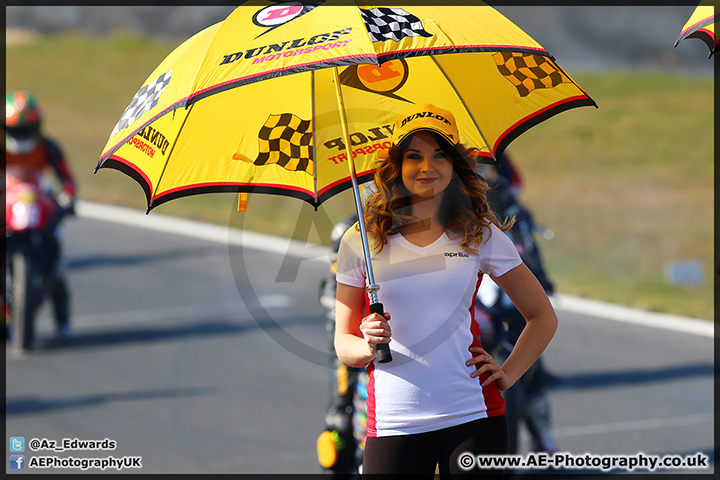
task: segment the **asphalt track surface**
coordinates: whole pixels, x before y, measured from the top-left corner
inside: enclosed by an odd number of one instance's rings
[[[231,236],[225,227],[225,240],[196,238],[211,227],[194,227],[194,237],[144,228],[156,213],[123,224],[82,215],[65,222],[65,266],[72,288],[75,337],[69,344],[55,344],[49,309],[44,306],[39,319],[39,348],[28,354],[6,353],[6,453],[12,436],[26,438],[25,461],[42,456],[85,458],[141,457],[141,468],[122,473],[320,473],[314,447],[329,396],[328,335],[324,327],[324,313],[317,301],[317,285],[329,266],[328,260],[311,249],[272,245],[272,241]],[[562,452],[599,455],[706,455],[711,466],[692,473],[714,472],[714,342],[712,336],[657,328],[565,311],[558,305],[559,329],[544,357],[548,370],[561,381],[551,392],[554,433]],[[114,440],[114,451],[30,451],[29,442],[34,439]],[[81,471],[53,468],[32,472],[77,473]],[[566,473],[595,472],[571,467]],[[528,451],[527,437],[523,436],[523,450]]]

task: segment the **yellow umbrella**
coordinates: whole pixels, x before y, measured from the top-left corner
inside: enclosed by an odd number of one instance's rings
[[[562,111],[596,103],[565,74],[542,46],[494,9],[485,5],[377,7],[330,0],[309,6],[296,2],[252,2],[236,8],[224,21],[207,28],[180,45],[150,75],[122,115],[105,146],[96,169],[107,167],[124,171],[143,186],[149,209],[174,198],[206,192],[242,192],[269,193],[293,196],[317,206],[337,192],[354,187],[357,212],[362,211],[356,183],[370,179],[379,151],[388,149],[395,116],[412,104],[431,103],[455,113],[462,142],[477,147],[479,161],[493,162],[514,138],[534,125]],[[377,304],[376,286],[369,268],[370,299]]]
[[[675,43],[675,48],[682,41],[687,38],[697,38],[703,41],[707,45],[710,50],[709,59],[718,49],[719,41],[714,31],[715,15],[714,7],[712,2],[702,2],[695,10],[684,26],[678,38]]]

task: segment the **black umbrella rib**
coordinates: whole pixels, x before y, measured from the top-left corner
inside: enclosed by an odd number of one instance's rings
[[[586,106],[595,106],[597,109],[597,105],[590,97],[585,98],[581,98],[561,104],[549,109],[538,115],[527,119],[512,130],[507,132],[498,142],[497,147],[497,152],[498,156],[502,156],[502,154],[510,143],[522,134],[531,128],[560,113],[571,109]]]
[[[330,198],[344,191],[352,188],[350,181],[346,181],[340,183],[325,191],[320,195],[316,208]],[[364,174],[358,174],[357,179],[358,184],[362,184],[372,180],[374,174],[374,170]]]
[[[94,172],[95,174],[101,168],[105,166],[105,162],[130,139],[159,118],[179,108],[187,107],[187,99],[183,99],[153,116],[151,119],[144,123],[139,127],[135,129],[129,134],[124,137],[122,141],[118,142],[114,147],[105,152],[96,165]]]
[[[161,183],[170,160],[174,151],[174,149],[187,121],[190,116],[192,112],[193,104],[188,107],[189,110],[186,115],[181,126],[176,135],[172,146],[169,152],[164,165],[163,164],[163,169],[159,177],[152,196],[151,200],[148,204],[147,213],[156,206],[153,201],[154,198],[157,194],[159,187]]]
[[[141,186],[146,197],[147,204],[149,205],[151,201],[151,194],[152,196],[151,186],[146,178],[137,170],[126,163],[119,157],[112,155],[104,160],[101,166],[104,168],[108,168],[117,170],[127,175],[136,181]]]
[[[449,54],[467,53],[500,52],[512,52],[542,56],[552,58],[549,52],[543,49],[527,48],[514,46],[492,45],[470,45],[468,46],[454,46],[430,48],[421,50],[399,51],[388,53],[378,55],[378,63],[383,63],[392,60],[422,56],[431,56]]]
[[[302,191],[290,190],[270,185],[267,186],[240,184],[207,185],[187,188],[164,194],[154,200],[152,207],[153,208],[172,200],[198,194],[217,193],[248,193],[269,194],[278,195],[295,198],[306,202],[316,209],[323,203],[337,194],[351,188],[351,181],[345,181],[337,184],[321,193],[317,200],[310,194]],[[358,183],[364,183],[372,179],[375,170],[357,176]]]
[[[172,200],[200,194],[219,193],[248,193],[269,194],[278,195],[295,198],[302,200],[317,208],[318,205],[310,194],[303,192],[282,189],[278,187],[266,186],[229,184],[224,185],[209,185],[205,186],[191,187],[166,193],[155,199],[152,208],[156,207]]]
[[[703,28],[716,22],[716,15],[708,18],[696,24],[689,28],[685,33],[681,33],[680,37],[678,39],[673,46],[677,47],[680,42],[694,34],[699,30]]]
[[[455,86],[455,85],[442,67],[437,61],[433,55],[428,56],[432,59],[436,66],[446,79],[453,89],[455,93],[462,103],[476,128],[480,134],[487,147],[489,152],[496,164],[497,164],[497,159],[494,152],[492,147],[487,140],[479,124],[466,104],[465,100]]]

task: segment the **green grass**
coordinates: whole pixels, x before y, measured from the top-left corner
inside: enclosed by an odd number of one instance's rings
[[[555,231],[556,239],[542,244],[551,273],[556,278],[560,291],[652,310],[713,319],[713,279],[714,273],[713,234],[713,85],[711,79],[687,78],[656,73],[609,73],[605,74],[577,74],[573,77],[598,103],[599,109],[581,109],[564,113],[527,132],[512,145],[512,152],[526,177],[524,201],[535,213],[537,220]],[[705,281],[701,286],[685,287],[667,285],[664,280],[665,263],[695,258],[703,263]]]
[[[555,240],[540,241],[549,271],[559,291],[656,311],[712,319],[714,267],[713,238],[713,79],[645,72],[582,73],[569,71],[570,75],[596,100],[600,109],[585,108],[568,111],[526,132],[509,148],[526,181],[522,201],[532,209],[538,222],[555,231]],[[142,82],[176,44],[121,34],[93,39],[76,33],[41,37],[29,43],[6,45],[7,90],[26,88],[37,93],[45,110],[45,131],[60,140],[78,179],[80,198],[145,210],[145,199],[140,187],[126,175],[110,170],[92,171],[115,123]],[[248,213],[235,213],[236,196],[232,194],[203,195],[176,200],[153,210],[159,213],[182,216],[305,240],[328,243],[330,225],[352,211],[349,191],[315,211],[296,199],[266,196],[250,196]],[[690,259],[702,261],[704,277],[703,285],[686,287],[667,285],[664,278],[665,263]]]

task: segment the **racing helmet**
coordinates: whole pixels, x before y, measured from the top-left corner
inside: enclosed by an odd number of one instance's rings
[[[30,153],[40,142],[40,133],[41,113],[37,100],[33,94],[24,90],[18,90],[6,94],[6,120],[4,125],[6,133],[6,149],[9,153],[18,154]]]

